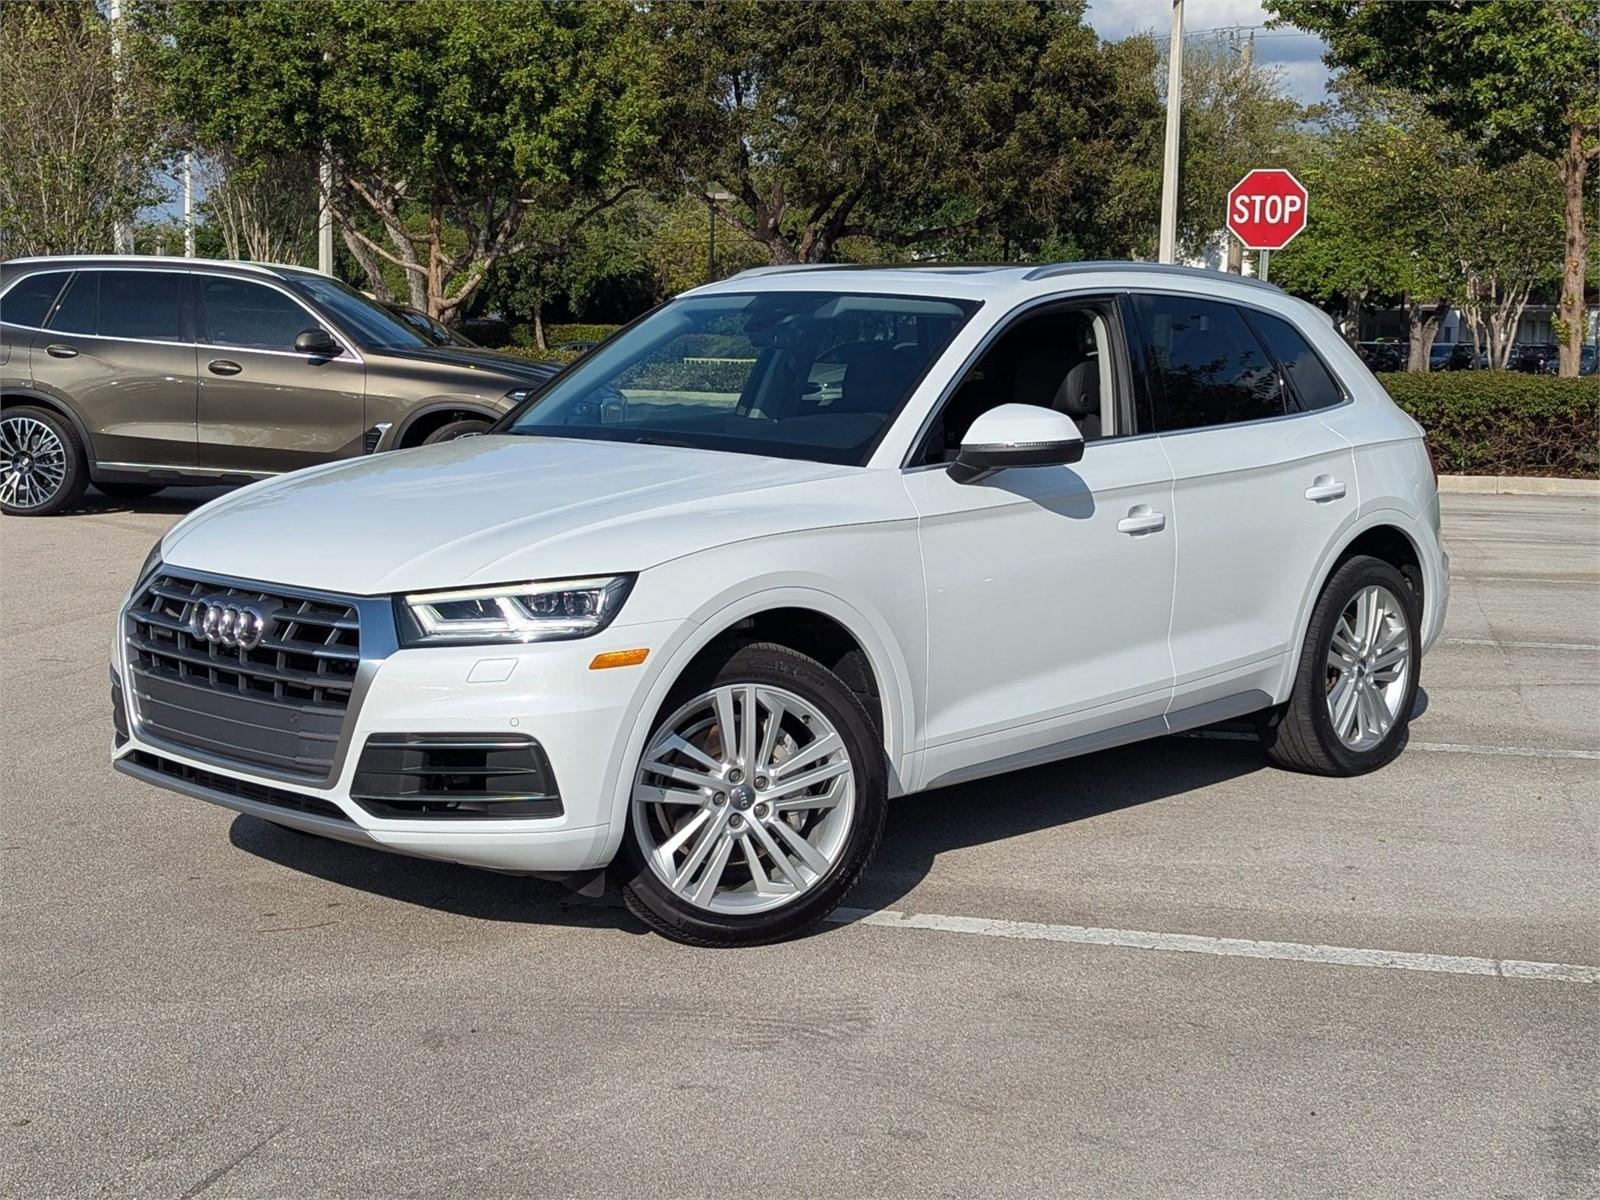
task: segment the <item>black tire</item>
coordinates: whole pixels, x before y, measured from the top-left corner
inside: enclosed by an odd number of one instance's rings
[[[490,422],[476,419],[463,419],[450,422],[429,433],[420,444],[427,445],[450,441],[472,433],[481,433],[490,428]]]
[[[838,677],[811,658],[774,643],[746,643],[732,647],[725,657],[695,665],[676,685],[652,724],[652,735],[671,714],[696,697],[716,687],[746,683],[784,688],[814,706],[840,735],[852,764],[856,806],[854,821],[829,871],[797,899],[773,911],[746,915],[713,912],[678,898],[648,864],[637,833],[632,805],[617,866],[627,907],[651,929],[673,940],[706,948],[757,945],[788,939],[812,927],[834,910],[857,882],[879,845],[887,807],[887,770],[882,741],[860,699]]]
[[[96,482],[93,487],[109,498],[123,500],[134,500],[147,498],[162,490],[165,485],[159,484],[128,482]]]
[[[1343,563],[1329,579],[1313,611],[1288,704],[1267,713],[1257,726],[1267,757],[1278,766],[1306,773],[1333,776],[1352,776],[1380,769],[1395,758],[1404,745],[1420,679],[1420,614],[1416,594],[1395,566],[1370,556],[1355,556]],[[1335,731],[1328,700],[1330,690],[1328,657],[1336,624],[1360,591],[1371,586],[1385,587],[1401,604],[1409,638],[1408,675],[1394,722],[1385,735],[1369,748],[1355,749],[1345,743]]]
[[[22,504],[0,498],[0,510],[9,515],[26,516],[52,515],[76,504],[81,497],[88,483],[87,468],[82,446],[71,424],[49,409],[31,406],[7,406],[0,416],[0,421],[6,424],[8,431],[26,422],[36,422],[47,429],[60,447],[62,474],[52,491],[43,500],[29,504]]]

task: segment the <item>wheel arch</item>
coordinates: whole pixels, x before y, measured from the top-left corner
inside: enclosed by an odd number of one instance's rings
[[[752,632],[765,641],[788,620],[791,630],[811,621],[813,637],[820,628],[836,648],[841,634],[861,656],[862,666],[876,694],[880,730],[884,743],[890,796],[905,792],[910,765],[912,686],[909,669],[885,620],[814,586],[772,586],[731,599],[719,598],[695,615],[662,653],[660,663],[627,714],[611,760],[613,773],[609,777],[609,827],[604,858],[607,862],[619,849],[627,822],[633,767],[642,752],[655,717],[675,683],[710,650]],[[770,639],[800,649],[780,636]]]
[[[32,389],[20,387],[7,387],[0,395],[0,410],[24,406],[44,408],[67,421],[73,428],[85,455],[85,464],[92,480],[94,476],[95,459],[94,446],[86,424],[71,405],[58,397]]]
[[[1428,605],[1440,589],[1440,581],[1432,576],[1429,540],[1413,517],[1399,509],[1384,508],[1371,510],[1358,516],[1330,542],[1312,575],[1312,582],[1301,602],[1285,672],[1274,695],[1275,703],[1286,699],[1314,607],[1334,572],[1348,559],[1359,554],[1370,554],[1394,565],[1415,589],[1423,624],[1423,641],[1431,641],[1432,633],[1428,624],[1436,611]]]
[[[380,448],[387,449],[407,448],[417,445],[433,430],[458,419],[481,419],[490,423],[498,420],[502,413],[484,404],[444,397],[425,402],[410,409],[394,431],[389,445]]]

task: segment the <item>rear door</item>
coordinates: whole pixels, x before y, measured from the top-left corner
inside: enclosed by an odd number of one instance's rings
[[[1172,469],[1177,559],[1171,638],[1175,685],[1172,713],[1180,725],[1229,714],[1204,707],[1242,712],[1270,704],[1291,651],[1300,606],[1322,553],[1358,504],[1350,445],[1300,404],[1283,370],[1258,335],[1250,311],[1232,303],[1180,294],[1138,293],[1129,298],[1133,322],[1145,341],[1140,359],[1153,396],[1155,428]]]
[[[282,472],[362,452],[365,368],[357,352],[332,329],[343,350],[335,357],[312,356],[294,351],[296,336],[309,329],[329,326],[279,284],[197,271],[195,281],[200,340],[199,356],[198,451],[201,467],[255,473]]]
[[[29,362],[36,386],[67,398],[81,417],[91,436],[90,456],[99,464],[188,468],[195,462],[195,352],[188,296],[188,274],[184,269],[104,269],[78,271],[51,309],[44,332],[35,335]]]

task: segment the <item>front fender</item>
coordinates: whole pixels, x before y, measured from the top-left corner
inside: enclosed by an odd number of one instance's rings
[[[908,660],[886,616],[862,598],[844,599],[837,586],[821,587],[815,577],[803,572],[781,572],[725,589],[698,608],[654,656],[651,673],[627,710],[611,753],[605,790],[609,797],[609,826],[606,848],[607,860],[616,853],[626,828],[634,767],[641,755],[655,717],[675,683],[698,654],[740,620],[777,608],[802,608],[822,613],[844,626],[862,647],[878,685],[883,710],[885,747],[890,795],[914,789],[912,739],[915,685]]]

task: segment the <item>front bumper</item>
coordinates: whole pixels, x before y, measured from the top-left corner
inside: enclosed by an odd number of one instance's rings
[[[593,638],[517,646],[433,647],[397,650],[373,664],[365,693],[346,718],[345,751],[326,786],[290,780],[166,744],[142,730],[136,708],[129,709],[112,758],[118,771],[145,782],[260,818],[340,840],[406,854],[503,871],[549,873],[582,872],[604,866],[608,858],[618,762],[632,728],[647,674],[642,666],[591,670],[590,661],[603,652],[639,648],[658,653],[677,625],[665,623],[613,626]],[[363,752],[370,740],[393,741],[397,735],[496,735],[534,739],[559,785],[561,812],[554,816],[477,818],[460,815],[420,819],[377,816],[352,797]],[[120,686],[128,667],[119,646],[113,689],[124,704],[137,705],[130,691]]]

